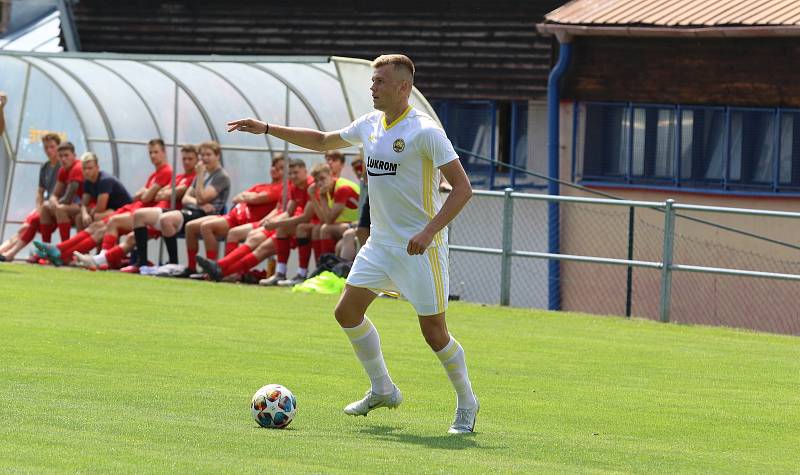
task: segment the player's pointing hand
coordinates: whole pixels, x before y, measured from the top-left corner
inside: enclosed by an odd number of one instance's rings
[[[268,124],[264,122],[251,118],[246,118],[232,121],[227,123],[227,132],[237,131],[248,132],[254,134],[264,134],[268,129]]]

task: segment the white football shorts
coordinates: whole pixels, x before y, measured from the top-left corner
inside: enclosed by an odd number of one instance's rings
[[[404,248],[383,245],[368,239],[357,255],[347,279],[347,284],[356,287],[367,288],[377,293],[382,291],[391,292],[398,292],[413,305],[418,315],[435,315],[443,312],[447,309],[449,290],[448,255],[447,247],[430,246],[424,254],[411,256]]]

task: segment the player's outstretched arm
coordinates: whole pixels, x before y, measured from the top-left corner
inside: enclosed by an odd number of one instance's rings
[[[341,138],[339,131],[329,132],[323,132],[318,130],[295,127],[287,127],[271,124],[250,118],[231,121],[227,123],[228,128],[228,132],[238,131],[247,132],[255,134],[267,134],[305,148],[321,152],[349,147],[350,143]]]

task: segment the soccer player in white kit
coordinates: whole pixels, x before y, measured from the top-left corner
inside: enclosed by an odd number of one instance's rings
[[[466,366],[463,348],[448,332],[445,317],[449,291],[447,225],[460,211],[472,195],[471,185],[446,134],[432,118],[408,105],[413,84],[414,64],[405,55],[383,55],[373,61],[372,94],[375,111],[357,119],[344,129],[328,132],[269,124],[253,119],[242,119],[228,123],[228,130],[271,135],[309,149],[325,151],[362,144],[370,183],[371,235],[357,255],[344,291],[335,310],[335,317],[349,339],[371,382],[371,386],[364,398],[345,407],[344,412],[350,415],[365,415],[378,407],[396,408],[403,400],[402,394],[390,377],[383,358],[378,332],[364,313],[380,291],[398,290],[415,308],[424,337],[441,362],[456,392],[458,406],[449,433],[473,433],[479,404],[472,390]],[[438,189],[440,171],[453,187],[443,204]]]

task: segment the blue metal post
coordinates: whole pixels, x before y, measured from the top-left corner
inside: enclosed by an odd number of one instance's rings
[[[560,129],[559,124],[560,116],[559,112],[560,81],[570,62],[572,47],[571,43],[559,41],[559,59],[549,76],[548,85],[548,174],[551,179],[559,179],[560,175],[559,169]],[[561,307],[560,278],[560,262],[552,259],[548,261],[548,309],[558,311]],[[560,254],[560,227],[559,206],[557,202],[548,202],[548,253]],[[558,183],[551,180],[548,184],[548,195],[559,195]]]

